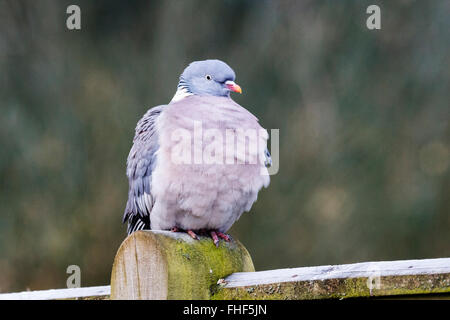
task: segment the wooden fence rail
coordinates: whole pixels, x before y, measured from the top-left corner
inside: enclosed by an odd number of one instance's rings
[[[450,259],[446,258],[436,259],[370,262],[340,265],[334,265],[273,270],[248,273],[249,272],[234,273],[224,279],[222,287],[214,297],[214,299],[309,299],[346,298],[427,294],[444,294],[450,292]]]
[[[105,300],[110,299],[110,286],[96,286],[94,287],[71,288],[63,289],[57,289],[34,291],[27,291],[15,293],[8,293],[0,294],[0,300]]]
[[[448,298],[450,294],[450,258],[380,262],[369,262],[352,264],[294,268],[254,272],[254,268],[250,256],[244,246],[238,240],[233,240],[229,243],[221,242],[219,248],[215,248],[210,238],[202,238],[197,241],[182,233],[147,231],[138,231],[125,239],[118,251],[113,266],[110,286],[34,291],[0,294],[0,300],[9,299],[142,299],[322,299],[337,299],[361,297],[386,297],[427,295],[434,294],[441,298]]]

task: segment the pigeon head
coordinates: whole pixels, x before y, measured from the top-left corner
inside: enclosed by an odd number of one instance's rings
[[[229,96],[230,92],[237,92],[242,93],[240,86],[235,83],[235,72],[225,63],[219,60],[206,60],[202,61],[196,61],[191,63],[181,74],[177,92],[180,91],[184,92],[184,95],[201,95],[222,96],[226,97]]]

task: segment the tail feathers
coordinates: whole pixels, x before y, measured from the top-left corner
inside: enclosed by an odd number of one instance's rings
[[[149,230],[150,228],[150,221],[148,217],[141,217],[137,215],[131,215],[128,217],[128,221],[127,234],[129,235],[134,232],[140,230]]]

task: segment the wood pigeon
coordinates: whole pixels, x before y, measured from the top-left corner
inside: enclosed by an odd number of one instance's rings
[[[213,238],[214,244],[218,247],[219,237],[229,242],[229,236],[225,234],[242,213],[249,210],[256,199],[260,189],[269,185],[270,180],[267,168],[271,163],[270,155],[267,149],[268,132],[259,125],[257,118],[230,98],[230,92],[242,92],[241,87],[235,83],[235,72],[225,63],[219,60],[193,61],[181,74],[176,93],[169,104],[157,106],[149,109],[137,124],[132,147],[127,160],[127,175],[129,182],[129,194],[122,222],[128,221],[128,234],[142,229],[184,231],[197,240],[197,234],[205,233]]]

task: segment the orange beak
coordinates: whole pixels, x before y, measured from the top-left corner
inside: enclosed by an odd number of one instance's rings
[[[233,81],[229,81],[231,80],[225,82],[225,83],[228,89],[233,92],[237,92],[242,94],[242,90],[240,86]]]

